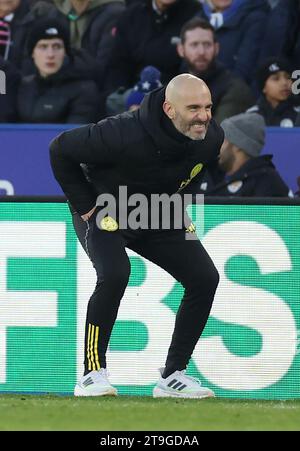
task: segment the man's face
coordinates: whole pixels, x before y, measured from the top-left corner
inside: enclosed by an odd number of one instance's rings
[[[64,43],[62,39],[54,38],[56,39],[42,39],[38,41],[34,48],[32,56],[35,64],[39,72],[42,77],[46,77],[54,74],[60,70],[62,66],[65,56],[65,50]]]
[[[292,81],[290,75],[284,71],[280,71],[268,77],[263,90],[263,91],[268,101],[278,103],[286,100],[291,95],[292,89]]]
[[[178,45],[178,52],[181,57],[185,60],[188,66],[190,72],[195,75],[199,74],[207,70],[210,65],[215,59],[218,54],[219,49],[219,45],[214,40],[212,31],[200,28],[195,28],[197,29],[187,31],[185,34],[185,38],[184,43]]]
[[[229,7],[232,3],[232,0],[211,0],[211,2],[214,8],[218,10],[218,11],[222,11]]]
[[[21,0],[0,0],[0,17],[2,18],[12,13],[17,9],[21,2]]]
[[[233,145],[226,139],[225,139],[220,149],[219,162],[218,162],[220,169],[226,173],[230,172],[233,166],[233,164],[235,160],[235,154],[233,149]]]
[[[212,105],[211,96],[208,89],[204,91],[194,92],[187,93],[183,98],[184,100],[176,104],[173,109],[173,116],[171,120],[179,132],[193,140],[202,140],[205,138],[212,115],[211,112]]]

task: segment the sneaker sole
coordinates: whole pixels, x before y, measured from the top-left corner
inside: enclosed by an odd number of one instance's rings
[[[202,395],[190,393],[171,393],[163,390],[157,387],[155,387],[153,391],[153,397],[156,398],[184,398],[197,399],[201,399],[215,397],[215,396],[214,392],[210,391],[211,392]]]
[[[106,396],[117,396],[118,394],[117,389],[113,387],[102,392],[98,392],[90,393],[92,392],[87,392],[86,389],[82,389],[81,387],[77,386],[76,386],[74,390],[74,396],[79,397]]]

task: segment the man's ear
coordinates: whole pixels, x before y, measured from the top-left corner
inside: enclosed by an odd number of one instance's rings
[[[171,102],[165,101],[163,104],[163,110],[164,112],[171,120],[174,119],[175,115],[175,112],[173,106],[169,103]]]
[[[177,51],[178,55],[182,58],[184,58],[184,54],[183,45],[180,43],[178,43],[177,46]]]

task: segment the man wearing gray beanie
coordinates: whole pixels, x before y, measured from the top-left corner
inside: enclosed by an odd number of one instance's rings
[[[291,195],[289,189],[277,171],[272,161],[272,155],[260,155],[265,143],[265,122],[263,117],[256,113],[244,113],[228,118],[221,122],[221,126],[225,134],[225,139],[220,152],[218,166],[207,171],[205,178],[202,182],[201,189],[206,195],[227,196],[262,197],[285,197]]]

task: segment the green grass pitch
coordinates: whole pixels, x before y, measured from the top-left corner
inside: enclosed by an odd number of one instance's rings
[[[114,398],[108,397],[98,398],[77,398],[66,396],[42,395],[22,395],[0,394],[0,431],[7,431],[74,431],[78,430],[109,431],[172,431],[253,430],[300,430],[300,400],[278,401],[244,400],[237,400],[220,398],[201,400],[155,399],[148,397],[135,397],[121,396]]]

